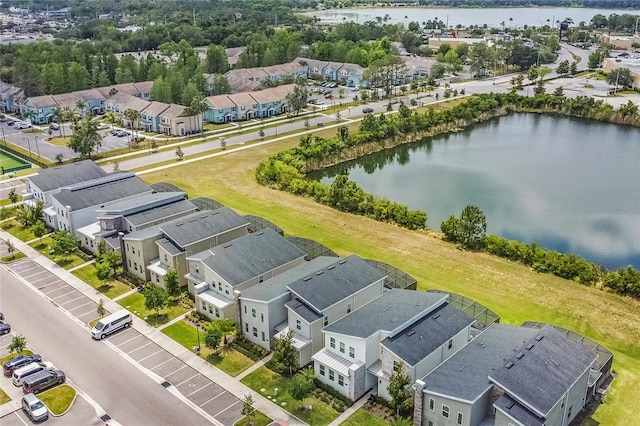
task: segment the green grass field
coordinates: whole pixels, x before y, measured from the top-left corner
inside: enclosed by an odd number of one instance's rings
[[[105,283],[98,279],[96,275],[96,268],[94,263],[75,270],[72,273],[94,288],[101,293],[102,293],[107,297],[112,299],[131,290],[131,287],[117,280],[112,281]]]
[[[344,426],[385,426],[388,424],[386,421],[367,411],[363,408],[360,408],[344,422],[341,424]]]
[[[142,293],[135,293],[119,300],[117,303],[147,322],[150,326],[157,327],[168,322],[182,314],[188,311],[177,303],[170,303],[169,306],[161,310],[159,315],[154,311],[149,311],[145,309],[145,299]]]
[[[76,396],[76,390],[72,387],[68,385],[61,385],[40,394],[39,397],[50,411],[53,415],[60,415],[66,412],[70,407]]]
[[[75,254],[70,254],[65,257],[55,255],[51,253],[49,248],[53,242],[52,237],[43,237],[43,238],[33,242],[29,245],[44,255],[52,260],[58,265],[66,269],[70,269],[77,266],[81,265],[87,261]]]
[[[286,234],[309,238],[327,246],[343,256],[353,253],[392,264],[417,279],[420,290],[439,289],[462,294],[483,304],[500,315],[502,323],[518,325],[528,320],[555,324],[585,335],[613,351],[615,355],[613,368],[617,375],[607,396],[589,421],[610,425],[623,425],[636,415],[633,407],[640,398],[640,330],[640,301],[622,297],[608,292],[532,271],[524,266],[487,254],[462,251],[440,239],[440,234],[428,231],[414,232],[359,216],[342,213],[307,199],[258,185],[255,181],[255,169],[259,162],[274,154],[297,144],[298,139],[290,139],[190,164],[143,175],[147,182],[172,182],[188,192],[191,198],[205,196],[216,199],[239,213],[258,215],[272,221],[284,229]]]
[[[12,168],[21,166],[27,164],[26,162],[16,159],[11,156],[7,155],[4,151],[0,150],[0,166],[1,166],[6,170],[8,170]]]

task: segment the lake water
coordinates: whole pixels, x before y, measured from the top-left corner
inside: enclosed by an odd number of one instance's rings
[[[547,24],[547,20],[552,23],[557,20],[561,21],[571,17],[576,25],[583,20],[588,24],[594,15],[601,14],[607,17],[612,14],[627,14],[640,15],[640,9],[609,9],[545,7],[523,8],[431,8],[395,7],[393,8],[372,8],[342,9],[307,12],[303,13],[308,16],[314,16],[319,19],[321,23],[337,23],[347,21],[354,21],[362,23],[368,21],[376,21],[377,17],[389,16],[388,23],[400,23],[407,24],[412,21],[416,21],[420,23],[437,18],[449,26],[455,27],[459,24],[466,27],[473,25],[481,26],[486,24],[490,27],[500,27],[503,20],[507,26],[520,28],[525,25],[539,27]],[[509,18],[514,18],[510,23]]]
[[[345,173],[365,191],[427,212],[429,227],[435,229],[452,214],[458,216],[466,205],[477,205],[487,216],[487,233],[528,243],[536,241],[544,247],[567,253],[571,252],[609,268],[625,267],[629,264],[640,269],[640,129],[547,115],[513,114],[475,126],[471,129],[378,153],[313,174],[311,178],[330,184],[336,174]]]

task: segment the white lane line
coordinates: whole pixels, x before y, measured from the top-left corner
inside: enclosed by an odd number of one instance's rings
[[[165,350],[161,348],[162,349],[160,349],[152,354],[145,357],[136,361],[139,363],[140,363],[145,360]]]
[[[231,408],[235,405],[241,402],[242,401],[238,400],[236,402],[230,405],[221,411],[214,415],[214,417],[219,415]]]
[[[18,412],[22,412],[17,410],[14,413],[19,420],[20,418],[20,420],[25,426],[29,426],[20,416],[18,413]]]
[[[153,370],[175,359],[177,359],[176,358],[172,356],[171,358],[149,369],[152,370]]]
[[[142,337],[142,334],[138,334],[132,338],[129,339],[117,345],[118,346],[123,345],[140,337]],[[115,346],[115,343],[114,344]]]
[[[200,405],[200,407],[202,407],[208,403],[214,400],[218,397],[226,393],[228,393],[228,391],[224,390],[224,391],[217,395],[211,398],[205,402]]]
[[[172,372],[165,377],[167,380],[168,378],[168,377],[179,371],[184,368],[188,366],[186,364],[177,369]]]
[[[64,302],[59,305],[65,305],[72,302],[82,298],[85,297],[82,293],[81,295],[75,298],[65,302]],[[72,310],[76,308],[73,308],[69,310]]]
[[[149,342],[143,345],[136,348],[129,352],[126,353],[129,355],[130,355],[134,352],[147,346],[154,343],[155,342],[150,341]]]
[[[60,294],[51,298],[55,299],[60,298],[67,295],[78,291],[74,288],[71,288],[68,292]],[[54,291],[56,291],[55,289]]]
[[[69,311],[72,311],[85,306],[90,304],[94,304],[96,303],[90,300],[89,302],[83,304],[73,308],[70,308]],[[87,311],[87,313],[90,312],[92,311]],[[79,315],[83,315],[85,314],[81,314]]]
[[[196,393],[197,392],[198,392],[212,384],[213,382],[209,381],[211,382],[208,383],[196,390],[187,395],[186,394],[187,398]]]
[[[196,372],[196,374],[183,381],[176,385],[175,386],[176,388],[185,383],[191,380],[201,374],[198,372]]]

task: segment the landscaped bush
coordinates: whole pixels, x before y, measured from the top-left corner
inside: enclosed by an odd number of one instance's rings
[[[350,407],[354,402],[347,397],[343,395],[335,389],[325,384],[316,378],[314,382],[316,386],[316,392],[319,392],[321,401],[329,403],[327,402],[331,401],[336,407],[342,406],[344,410],[344,406]],[[326,402],[323,397],[327,399]]]
[[[125,270],[125,272],[124,270],[119,278],[122,282],[123,282],[129,285],[133,288],[143,289],[145,285],[145,281]]]
[[[257,361],[266,356],[270,352],[265,349],[251,342],[242,335],[238,335],[234,337],[233,341],[230,345],[232,348],[248,357],[254,361]]]

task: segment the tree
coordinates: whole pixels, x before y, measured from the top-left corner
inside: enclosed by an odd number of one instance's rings
[[[275,338],[273,353],[272,359],[276,365],[284,371],[288,370],[290,376],[298,368],[299,362],[297,351],[293,345],[293,338],[294,334],[291,330],[286,334],[279,338]]]
[[[147,283],[143,291],[143,294],[145,298],[145,309],[150,310],[156,310],[156,315],[160,315],[160,310],[168,306],[168,295],[165,290],[150,283]]]
[[[104,302],[102,298],[100,298],[97,305],[96,309],[97,315],[101,318],[105,316],[106,312],[106,310],[104,306]]]
[[[80,116],[84,116],[85,115],[84,112],[87,106],[87,103],[83,100],[77,100],[75,104],[76,110],[79,112]]]
[[[570,65],[570,69],[569,72],[572,76],[573,75],[577,74],[578,70],[577,67],[577,63],[574,61],[572,61]]]
[[[296,84],[294,87],[294,91],[285,96],[287,106],[290,111],[293,111],[295,116],[298,116],[299,112],[307,105],[309,94],[305,85],[301,84]]]
[[[205,72],[213,74],[223,74],[229,69],[229,65],[226,53],[224,47],[213,44],[211,44],[207,49],[205,61]]]
[[[295,399],[300,401],[309,395],[314,388],[315,387],[314,383],[315,373],[312,368],[307,368],[300,372],[295,375],[290,390],[291,396]]]
[[[570,65],[568,60],[564,60],[560,62],[556,70],[557,73],[562,75],[563,74],[568,74],[570,71]]]
[[[408,388],[411,382],[409,376],[404,371],[404,363],[400,362],[394,362],[394,370],[389,379],[388,392],[391,398],[390,404],[396,411],[397,416],[408,411],[412,405],[412,395]]]
[[[235,325],[233,321],[229,319],[223,319],[221,320],[217,320],[212,322],[212,327],[216,329],[221,335],[223,340],[223,344],[227,346],[227,336],[234,334],[236,329]]]
[[[75,236],[67,231],[59,231],[54,234],[53,238],[53,242],[51,247],[54,255],[58,256],[62,256],[65,261],[68,257],[68,256],[77,250],[79,244]]]
[[[91,158],[91,152],[92,152],[102,146],[102,137],[98,130],[98,121],[87,116],[75,126],[74,134],[71,137],[68,143],[68,147],[84,158]]]
[[[7,251],[11,257],[16,250],[16,248],[13,242],[9,239],[4,242],[7,249]]]
[[[111,250],[107,250],[109,251],[104,251],[97,256],[99,262],[107,263],[113,270],[114,277],[117,273],[117,266],[120,265],[122,259],[120,251]]]
[[[166,273],[164,277],[164,282],[166,290],[169,295],[174,295],[178,293],[180,288],[178,277],[177,269],[170,268]]]
[[[241,414],[246,417],[249,421],[247,424],[251,426],[254,424],[252,420],[255,415],[254,401],[251,394],[247,392],[244,396],[242,400],[243,406]]]
[[[469,205],[464,208],[460,216],[458,234],[459,241],[465,248],[478,249],[483,246],[486,235],[486,218],[482,211],[476,206]]]
[[[265,124],[262,124],[259,129],[259,130],[258,134],[261,139],[262,140],[263,140],[265,136],[264,125]]]
[[[630,69],[626,68],[619,68],[612,71],[607,75],[606,80],[610,85],[615,85],[616,89],[620,86],[624,88],[631,87],[634,85],[635,78],[631,73]]]
[[[595,51],[588,56],[588,68],[593,70],[594,69],[598,68],[601,62],[604,55],[601,51]]]
[[[23,208],[16,209],[17,220],[25,227],[29,227],[33,225],[42,218],[42,213],[44,209],[44,203],[42,200],[38,200],[35,205],[23,205]]]
[[[40,242],[42,242],[42,237],[47,234],[47,229],[43,221],[39,220],[33,225],[32,224],[31,230],[33,233],[35,237],[40,239]]]
[[[106,262],[98,262],[96,265],[96,277],[100,280],[104,282],[105,284],[113,280],[114,276],[114,272],[110,264]]]
[[[175,151],[175,155],[176,155],[178,161],[179,161],[183,160],[184,156],[184,152],[182,151],[181,147],[177,147]]]
[[[124,111],[124,117],[131,123],[131,127],[135,129],[136,133],[136,141],[138,138],[139,121],[141,117],[141,113],[137,110],[132,108],[129,108]]]
[[[15,204],[18,200],[19,199],[19,195],[16,192],[15,188],[13,188],[9,191],[8,195],[8,199],[9,199],[11,204]]]
[[[221,336],[220,332],[216,329],[211,326],[207,331],[204,337],[204,342],[206,347],[213,350],[217,354],[221,340]]]
[[[7,348],[10,352],[11,353],[16,353],[21,356],[23,352],[26,347],[27,344],[26,339],[23,335],[18,335],[14,337],[13,338],[11,342]]]

